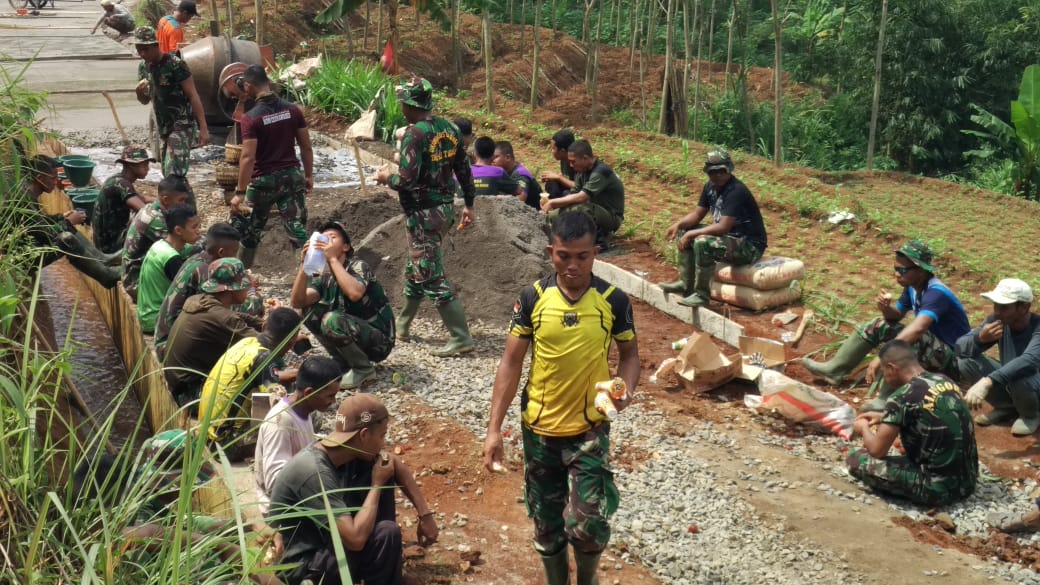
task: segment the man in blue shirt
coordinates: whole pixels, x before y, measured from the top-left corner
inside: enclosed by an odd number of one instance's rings
[[[883,289],[875,300],[881,316],[857,328],[856,332],[847,338],[830,361],[821,363],[804,357],[800,362],[808,371],[832,384],[837,384],[857,366],[876,347],[894,339],[900,339],[910,344],[917,350],[919,362],[928,371],[946,374],[955,381],[961,379],[953,346],[970,329],[964,308],[954,293],[934,275],[935,270],[932,265],[933,253],[928,245],[918,240],[911,240],[895,252],[895,265],[896,281],[904,289],[894,304],[892,295]],[[862,411],[882,411],[892,390],[878,374],[881,361],[876,358],[867,367],[866,379],[868,383],[876,383],[880,396],[864,406]],[[903,326],[901,321],[911,310],[915,316],[909,325]]]

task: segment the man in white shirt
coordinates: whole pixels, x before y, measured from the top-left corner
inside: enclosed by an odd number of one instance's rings
[[[341,368],[334,359],[321,356],[313,356],[306,359],[299,369],[293,392],[280,400],[271,409],[259,429],[256,446],[254,466],[254,476],[261,513],[267,514],[271,490],[279,472],[296,454],[315,441],[316,437],[311,419],[312,412],[321,412],[335,403],[336,395],[340,389]]]

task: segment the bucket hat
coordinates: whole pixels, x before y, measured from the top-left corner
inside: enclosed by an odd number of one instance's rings
[[[158,45],[158,42],[155,29],[150,26],[141,26],[134,30],[134,45]]]
[[[933,259],[933,253],[931,249],[927,244],[920,240],[910,240],[899,249],[895,253],[906,258],[919,267],[928,272],[934,273],[934,269],[931,263]]]
[[[403,104],[414,107],[421,110],[427,111],[433,109],[433,101],[432,96],[433,88],[431,83],[427,80],[423,78],[413,77],[410,81],[399,85],[396,90],[397,99]]]
[[[221,258],[209,264],[209,278],[199,287],[203,292],[211,294],[230,291],[234,292],[249,289],[251,281],[241,260],[234,258]]]
[[[156,159],[150,156],[146,148],[140,145],[128,145],[123,150],[121,157],[116,160],[117,163],[121,163],[134,164],[144,162],[156,162]]]

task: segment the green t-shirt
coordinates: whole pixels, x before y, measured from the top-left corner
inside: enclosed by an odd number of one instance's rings
[[[182,253],[176,250],[165,238],[154,243],[145,255],[139,279],[137,304],[139,320],[143,333],[150,334],[154,332],[156,320],[160,307],[171,283],[171,279],[167,275],[167,264],[177,258],[183,259]]]
[[[584,191],[590,196],[590,202],[610,210],[619,220],[624,218],[624,204],[625,196],[623,183],[614,171],[607,165],[598,159],[589,171],[576,175],[574,192]]]

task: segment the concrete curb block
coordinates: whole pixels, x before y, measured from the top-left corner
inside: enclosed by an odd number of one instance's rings
[[[708,333],[734,347],[739,347],[739,339],[744,333],[744,328],[735,322],[700,306],[696,309],[678,304],[678,295],[669,295],[663,292],[659,286],[621,268],[601,260],[595,260],[593,270],[596,275],[613,284],[626,293],[637,298],[663,312]]]

